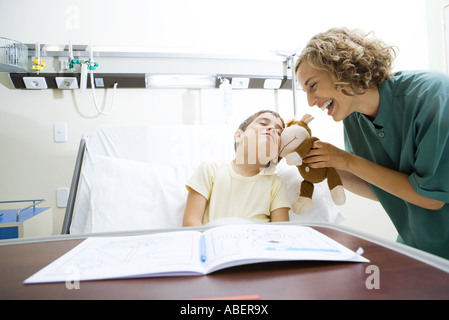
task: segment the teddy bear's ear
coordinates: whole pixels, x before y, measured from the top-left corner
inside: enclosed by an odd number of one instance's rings
[[[296,120],[293,118],[286,123],[286,127],[288,127],[294,124]]]
[[[304,115],[301,120],[302,121],[307,124],[308,124],[315,118],[312,115],[308,114],[304,114]]]

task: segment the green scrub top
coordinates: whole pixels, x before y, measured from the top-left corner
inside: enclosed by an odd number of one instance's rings
[[[419,207],[394,196],[372,185],[372,189],[398,231],[398,241],[408,245],[449,259],[449,90],[449,76],[434,72],[399,72],[390,80],[379,85],[380,99],[378,116],[373,120],[360,113],[353,113],[344,119],[345,143],[346,150],[390,169],[408,174],[411,185],[420,195],[447,203],[439,210],[430,210]]]

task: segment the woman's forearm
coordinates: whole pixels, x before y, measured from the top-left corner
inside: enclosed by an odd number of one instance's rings
[[[366,182],[371,184],[395,196],[413,204],[431,210],[439,210],[445,203],[440,201],[431,199],[418,194],[411,185],[408,179],[410,175],[392,170],[377,164],[359,156],[349,153],[330,144],[319,141],[315,141],[313,150],[311,150],[303,161],[313,168],[334,167],[345,177],[348,189],[349,190],[353,189],[357,195],[361,192],[367,193],[366,189],[361,190],[357,190],[357,188],[364,185],[349,175],[345,176],[344,172],[351,174]]]
[[[418,194],[409,182],[409,175],[386,168],[363,158],[355,155],[350,154],[346,169],[342,169],[348,172],[371,184],[376,186],[395,196],[413,204],[427,209],[434,210],[440,209],[445,203],[440,201],[431,199]]]
[[[376,196],[367,182],[352,174],[347,171],[337,170],[343,183],[344,188],[353,193],[363,197],[371,200],[378,201]]]

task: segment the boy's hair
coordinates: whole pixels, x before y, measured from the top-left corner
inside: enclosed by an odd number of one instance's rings
[[[382,41],[368,36],[370,33],[366,34],[358,30],[351,30],[344,28],[331,28],[326,32],[315,35],[306,46],[298,58],[295,68],[295,73],[297,73],[299,65],[304,61],[309,62],[312,67],[329,72],[334,81],[336,88],[340,88],[345,95],[354,95],[363,94],[365,90],[392,78],[392,64],[396,54],[395,48],[386,44]],[[350,88],[352,92],[348,92],[345,87]]]
[[[255,113],[242,122],[238,128],[238,130],[240,130],[243,132],[245,132],[248,126],[260,115],[264,113],[270,113],[272,114],[281,120],[282,124],[282,127],[285,128],[285,123],[281,116],[277,112],[270,110],[262,110]],[[238,144],[236,141],[234,144],[234,148],[236,151]]]

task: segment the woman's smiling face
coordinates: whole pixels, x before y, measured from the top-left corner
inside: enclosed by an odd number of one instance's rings
[[[355,111],[352,105],[354,98],[351,96],[345,95],[341,90],[337,89],[329,72],[312,67],[307,61],[302,61],[297,70],[297,78],[300,85],[306,93],[309,106],[317,106],[328,113],[327,114],[333,117],[334,121],[341,121],[354,111]]]

